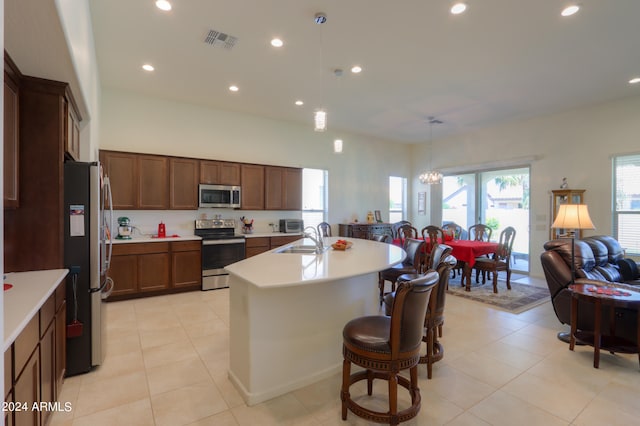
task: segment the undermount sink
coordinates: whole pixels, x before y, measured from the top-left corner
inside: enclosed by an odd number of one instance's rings
[[[295,245],[291,246],[286,246],[282,248],[275,251],[275,253],[286,253],[309,254],[316,254],[317,247],[314,245]],[[329,247],[324,247],[321,252],[324,253]]]

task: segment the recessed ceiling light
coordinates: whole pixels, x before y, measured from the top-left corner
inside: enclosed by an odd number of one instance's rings
[[[295,103],[295,105],[300,106],[304,105],[304,102],[301,100],[296,100]]]
[[[566,17],[573,15],[579,11],[580,7],[579,5],[573,4],[564,8],[561,13],[561,16]]]
[[[239,91],[239,90],[238,86],[234,85],[230,85],[232,86],[229,86],[229,90],[233,92],[235,92]]]
[[[464,12],[466,10],[467,6],[466,4],[462,2],[457,2],[459,3],[456,3],[451,7],[450,12],[453,14],[460,14]]]
[[[154,67],[150,64],[145,64],[141,67],[146,71],[150,71],[148,72],[154,71]]]
[[[359,73],[363,70],[362,69],[361,67],[356,65],[351,68],[351,72],[355,74]]]
[[[640,83],[640,77],[636,77],[629,80],[630,85],[631,84],[635,84]]]
[[[164,11],[169,11],[173,8],[172,7],[169,1],[165,0],[157,0],[155,3],[156,7]]]
[[[282,40],[278,38],[275,38],[270,41],[272,42],[270,42],[273,47],[282,47],[284,43],[283,42]]]

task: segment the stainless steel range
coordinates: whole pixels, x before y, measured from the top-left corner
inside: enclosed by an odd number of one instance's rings
[[[194,234],[202,238],[202,277],[202,290],[208,290],[228,287],[228,273],[224,270],[225,266],[232,264],[245,258],[245,236],[235,234],[236,221],[232,219],[203,219],[201,220],[196,220]]]

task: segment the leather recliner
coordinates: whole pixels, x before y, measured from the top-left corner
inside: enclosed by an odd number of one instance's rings
[[[598,286],[608,286],[640,291],[640,282],[636,280],[622,282],[622,277],[616,263],[623,254],[622,248],[618,251],[619,244],[614,238],[615,244],[606,238],[607,243],[598,237],[589,237],[582,240],[575,240],[575,282],[590,284]],[[558,320],[563,324],[570,325],[571,319],[571,294],[567,287],[571,282],[571,239],[555,239],[544,244],[545,251],[541,254],[541,262],[551,297],[552,304]],[[637,311],[623,308],[615,308],[615,326],[616,335],[627,339],[633,342],[637,342]],[[579,300],[578,310],[577,329],[589,331],[594,330],[594,311],[593,304]],[[610,330],[610,307],[605,305],[602,309],[602,330]],[[607,244],[611,245],[611,250],[607,248]]]

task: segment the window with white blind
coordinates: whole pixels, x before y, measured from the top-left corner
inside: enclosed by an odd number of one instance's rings
[[[302,180],[303,186],[303,204],[302,217],[305,227],[310,226],[316,228],[319,223],[326,221],[328,206],[327,200],[328,196],[327,184],[328,178],[328,174],[327,170],[304,168]]]
[[[626,255],[640,255],[640,154],[615,156],[613,162],[614,175],[613,180],[614,206],[613,218],[614,234],[621,245],[626,251]]]

